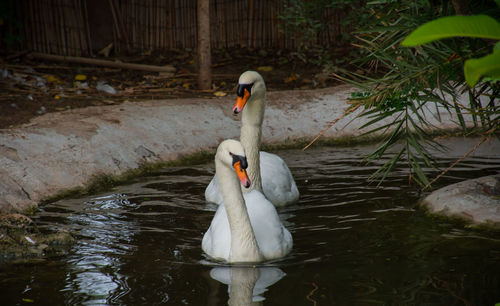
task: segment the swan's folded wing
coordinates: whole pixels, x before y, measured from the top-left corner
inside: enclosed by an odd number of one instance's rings
[[[216,177],[214,176],[207,187],[205,191],[205,198],[207,202],[212,203],[219,205],[223,202],[222,195],[218,185]]]
[[[298,201],[299,197],[299,192],[291,172],[283,159],[277,155],[261,151],[260,154],[260,162],[261,176],[263,191],[267,199],[273,203],[276,207],[292,204]]]
[[[251,223],[262,255],[267,259],[272,259],[281,257],[287,254],[291,249],[293,244],[291,235],[288,230],[284,227],[274,206],[266,199],[262,193],[255,190],[244,195]]]
[[[205,253],[214,258],[228,260],[230,252],[231,244],[231,236],[229,224],[226,212],[224,205],[220,205],[216,212],[209,228],[205,234],[202,241],[202,248]]]

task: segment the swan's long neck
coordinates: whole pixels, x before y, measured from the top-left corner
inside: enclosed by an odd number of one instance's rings
[[[233,169],[229,168],[220,161],[216,159],[216,175],[221,191],[228,218],[231,234],[231,250],[229,258],[229,262],[254,262],[261,261],[262,257],[250,221],[244,199],[240,187],[240,183]]]
[[[260,173],[260,151],[262,131],[262,124],[264,115],[266,100],[266,90],[264,85],[255,84],[252,95],[245,107],[242,113],[242,124],[240,136],[240,141],[244,148],[248,163],[247,173],[252,183],[251,187],[242,192],[247,192],[254,189],[262,192],[262,185]]]

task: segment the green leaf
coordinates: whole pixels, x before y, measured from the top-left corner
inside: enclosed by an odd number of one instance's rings
[[[476,15],[474,16],[457,16],[443,17],[426,23],[416,29],[402,41],[401,45],[409,47],[410,46],[416,46],[444,38],[457,37],[473,37],[500,40],[500,23],[490,16],[484,15]]]
[[[500,78],[500,50],[494,50],[493,54],[488,55],[477,59],[470,59],[465,62],[464,69],[465,78],[467,83],[470,87],[474,87],[477,82],[479,81],[482,76],[490,77],[496,79]]]

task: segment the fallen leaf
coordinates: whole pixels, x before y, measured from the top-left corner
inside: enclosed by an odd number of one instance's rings
[[[184,83],[182,86],[187,89],[189,89],[191,85],[191,83]]]
[[[78,74],[75,76],[75,80],[78,81],[83,81],[87,80],[87,76],[82,74]]]
[[[55,95],[54,98],[56,100],[58,100],[62,97],[59,95]]]
[[[218,97],[222,97],[227,95],[227,93],[222,91],[218,91],[214,92],[214,95]]]
[[[54,76],[49,74],[45,74],[47,75],[44,75],[44,78],[50,83],[61,83],[61,80]]]
[[[263,71],[266,72],[274,70],[273,69],[273,67],[271,66],[260,66],[256,69],[259,71]]]
[[[284,79],[285,84],[286,83],[289,83],[297,80],[297,75],[294,73],[292,73],[292,74]]]
[[[109,57],[110,53],[113,48],[113,43],[111,43],[109,44],[97,53],[100,54],[101,54],[105,56],[105,57]]]

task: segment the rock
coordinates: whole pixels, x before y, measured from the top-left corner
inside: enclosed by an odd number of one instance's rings
[[[452,217],[457,217],[466,221],[474,225],[484,225],[495,228],[500,228],[500,175],[488,176],[464,181],[444,187],[433,192],[426,197],[420,204],[432,213]]]

